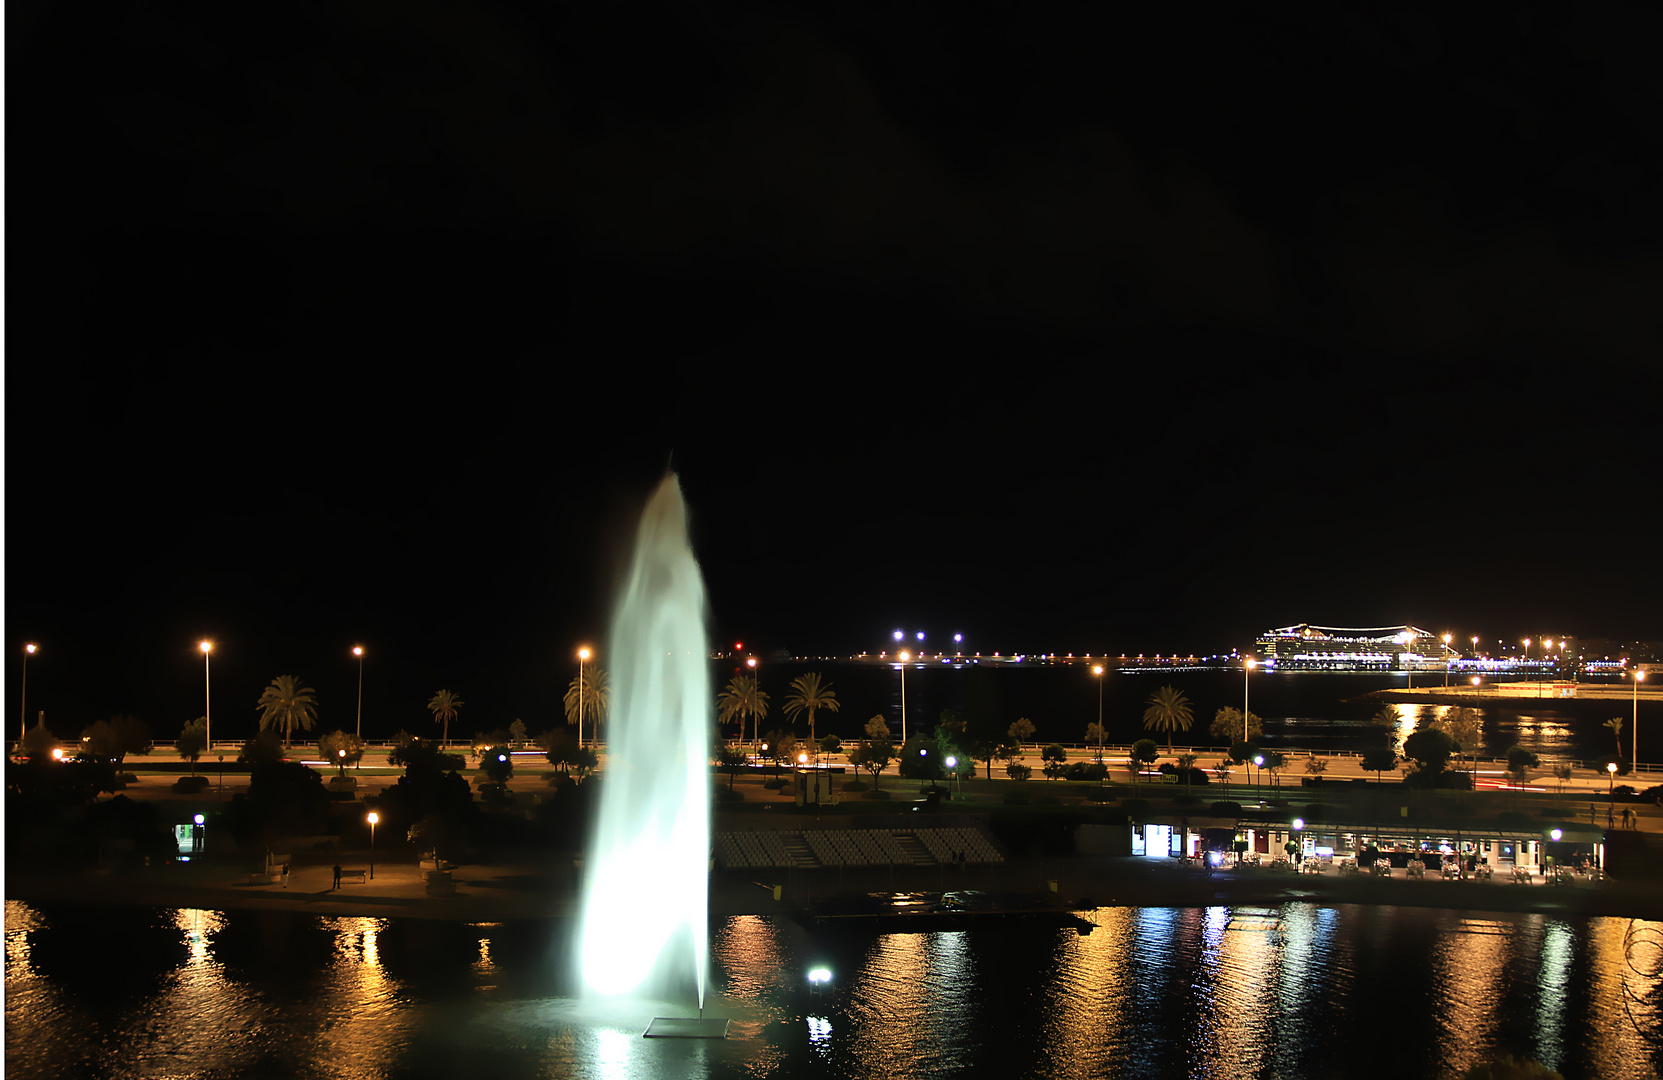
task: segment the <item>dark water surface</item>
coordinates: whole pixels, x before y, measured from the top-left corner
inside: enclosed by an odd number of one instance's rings
[[[1620,919],[1293,904],[1272,908],[1101,908],[1089,915],[1098,928],[1088,935],[1028,924],[934,933],[811,932],[788,920],[748,915],[721,920],[712,928],[713,1014],[733,1018],[732,1037],[719,1043],[641,1039],[647,1019],[670,1008],[641,1000],[595,1005],[576,1000],[564,971],[561,923],[466,924],[252,912],[51,906],[6,902],[6,1072],[9,1077],[725,1077],[1346,1077],[1450,1077],[1498,1052],[1530,1055],[1570,1077],[1656,1077],[1663,1062],[1663,925]],[[829,992],[809,994],[804,974],[819,963],[836,973]]]

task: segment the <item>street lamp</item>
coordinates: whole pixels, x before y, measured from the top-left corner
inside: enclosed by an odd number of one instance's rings
[[[366,820],[370,826],[371,834],[369,861],[369,876],[372,881],[374,878],[374,849],[375,827],[379,820],[379,814],[373,811],[367,814]]]
[[[1451,662],[1448,656],[1445,657],[1446,669],[1446,679],[1445,686],[1448,687],[1450,674]],[[1442,640],[1447,651],[1452,641],[1452,634],[1445,633]]]
[[[591,655],[590,650],[586,647],[580,647],[577,654],[580,661],[580,668],[577,692],[578,714],[578,746],[580,750],[583,746],[583,725],[585,702],[584,664]]]
[[[1262,771],[1264,761],[1264,757],[1261,755],[1254,755],[1253,764]],[[1253,780],[1255,788],[1255,796],[1257,799],[1257,782]]]
[[[213,644],[210,640],[203,639],[199,644],[199,649],[204,654],[205,674],[205,731],[206,749],[211,751],[213,745],[211,735],[211,688],[209,664],[209,659]]]
[[[908,652],[904,650],[898,653],[898,658],[900,662],[901,714],[901,727],[902,745],[905,746],[907,741],[906,708],[905,681],[906,664],[911,660]],[[899,630],[895,634],[900,635]]]
[[[1631,767],[1637,767],[1638,763],[1637,750],[1637,724],[1638,714],[1637,709],[1639,684],[1645,679],[1645,671],[1637,668],[1634,674],[1634,684],[1632,696],[1633,706],[1633,713],[1631,723],[1632,732]]]
[[[1618,764],[1614,762],[1609,762],[1606,767],[1608,774],[1608,828],[1615,824],[1614,814],[1614,778],[1618,770]]]
[[[352,650],[353,655],[359,660],[360,674],[358,689],[357,714],[357,725],[356,732],[358,739],[362,738],[362,697],[363,663],[364,650],[362,646],[355,645]]]
[[[1248,713],[1249,693],[1249,674],[1257,665],[1257,661],[1249,657],[1244,660],[1243,667],[1244,675],[1243,742],[1250,741]]]
[[[1099,746],[1098,763],[1102,765],[1104,736],[1103,721],[1103,677],[1105,670],[1104,665],[1094,665],[1092,671],[1099,683],[1099,701],[1098,732]],[[1102,785],[1102,777],[1100,777],[1100,788]]]
[[[22,726],[19,739],[26,738],[27,730],[26,689],[27,659],[37,651],[37,646],[33,643],[25,643],[24,648],[24,654],[22,676],[20,683],[21,691]]]

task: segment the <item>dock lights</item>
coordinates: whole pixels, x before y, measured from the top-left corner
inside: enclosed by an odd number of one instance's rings
[[[810,984],[817,986],[821,986],[831,981],[832,974],[828,968],[824,967],[817,967],[810,970],[807,974],[807,979]]]

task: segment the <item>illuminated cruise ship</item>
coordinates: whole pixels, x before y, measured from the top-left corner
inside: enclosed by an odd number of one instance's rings
[[[1435,635],[1423,629],[1408,625],[1368,628],[1344,628],[1299,624],[1267,631],[1259,636],[1255,645],[1265,666],[1299,670],[1389,670],[1411,668],[1442,668],[1459,654]]]

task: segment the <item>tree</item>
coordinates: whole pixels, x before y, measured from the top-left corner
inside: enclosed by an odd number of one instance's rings
[[[1190,785],[1195,764],[1198,759],[1198,755],[1192,752],[1177,755],[1177,766],[1186,786]],[[1201,779],[1205,780],[1204,774]]]
[[[1371,724],[1388,732],[1393,732],[1400,726],[1401,716],[1396,706],[1386,703],[1379,708],[1371,719]]]
[[[1239,741],[1232,744],[1228,753],[1229,760],[1236,764],[1244,764],[1254,759],[1260,752],[1259,746],[1252,742]]]
[[[445,689],[440,689],[427,704],[427,708],[433,713],[435,722],[443,724],[442,743],[448,744],[448,723],[457,717],[459,708],[465,704],[458,696]]]
[[[1152,740],[1148,739],[1140,739],[1133,743],[1130,749],[1130,757],[1129,764],[1135,784],[1140,778],[1144,766],[1153,763],[1159,756],[1159,745]]]
[[[1031,739],[1037,729],[1032,721],[1024,717],[1012,722],[1008,729],[1008,733],[1012,740],[1019,744],[1024,743]]]
[[[1384,771],[1390,771],[1396,768],[1398,760],[1395,751],[1388,747],[1371,749],[1367,750],[1361,755],[1360,766],[1364,771],[1375,771],[1377,775],[1377,784],[1382,782],[1381,775]]]
[[[297,677],[287,675],[277,676],[262,692],[255,707],[260,711],[260,729],[280,729],[283,733],[283,745],[286,750],[291,744],[293,731],[296,727],[310,732],[316,720],[315,689],[301,686]]]
[[[838,753],[841,749],[841,740],[837,735],[829,733],[819,739],[818,745],[821,756],[828,756]]]
[[[1506,753],[1509,774],[1514,780],[1516,786],[1522,787],[1530,771],[1540,767],[1540,759],[1536,754],[1521,744],[1513,744]]]
[[[1552,774],[1559,782],[1556,794],[1563,794],[1563,785],[1570,780],[1573,774],[1572,766],[1568,764],[1560,764],[1553,769]]]
[[[974,760],[985,763],[989,780],[991,780],[991,767],[994,760],[1012,760],[1019,756],[1020,745],[1008,735],[970,739],[966,752]],[[944,749],[940,752],[944,755],[948,752]]]
[[[1262,751],[1264,761],[1263,766],[1264,770],[1270,773],[1274,787],[1279,787],[1279,772],[1288,765],[1286,757],[1282,752],[1274,750]]]
[[[355,734],[338,730],[321,736],[318,741],[321,758],[338,768],[338,774],[344,778],[346,766],[358,764],[364,753],[366,746],[365,742]]]
[[[766,757],[776,765],[776,778],[781,764],[794,764],[799,743],[795,736],[788,732],[776,730],[765,735],[763,751]]]
[[[196,763],[207,748],[207,740],[206,717],[187,722],[175,745],[180,758],[189,762],[194,777]]]
[[[517,718],[509,725],[509,735],[514,746],[518,747],[524,744],[526,740],[527,729],[522,719]]]
[[[849,749],[850,763],[871,774],[874,789],[878,788],[878,776],[894,758],[894,747],[886,732],[882,738],[867,738]]]
[[[1247,727],[1247,738],[1243,740],[1243,723],[1241,711],[1227,706],[1218,710],[1209,728],[1209,734],[1217,742],[1227,745],[1240,741],[1252,741],[1263,737],[1263,721],[1258,715],[1248,712]]]
[[[1221,783],[1227,783],[1232,772],[1231,766],[1232,762],[1230,758],[1226,757],[1220,759],[1215,765],[1213,770]]]
[[[934,781],[944,778],[945,756],[937,739],[914,733],[897,753],[898,772],[903,778]]]
[[[281,763],[284,759],[284,752],[281,742],[274,731],[265,730],[259,732],[244,743],[236,759],[237,763],[252,766],[262,764]]]
[[[788,718],[795,722],[800,715],[807,714],[810,731],[810,742],[814,741],[815,717],[818,710],[823,709],[833,712],[840,711],[840,705],[829,683],[822,684],[822,676],[816,672],[807,672],[794,679],[790,685],[790,692],[784,701],[783,708]]]
[[[133,716],[124,714],[112,717],[110,721],[97,721],[83,731],[81,754],[110,761],[120,772],[127,754],[147,755],[152,737],[147,725]]]
[[[1444,768],[1453,751],[1453,741],[1448,733],[1435,728],[1422,728],[1412,733],[1404,739],[1403,750],[1405,757],[1415,761],[1419,771],[1436,773]]]
[[[1006,766],[1007,775],[1013,780],[1024,781],[1030,778],[1031,770],[1029,766],[1013,759]]]
[[[888,740],[890,736],[887,719],[880,714],[870,718],[864,726],[864,731],[867,738],[875,740],[882,739]]]
[[[1100,763],[1103,759],[1103,746],[1105,742],[1105,730],[1102,724],[1094,722],[1087,726],[1084,740],[1088,745],[1095,744],[1096,750],[1095,759]]]
[[[719,740],[716,749],[716,763],[728,773],[730,780],[729,791],[734,790],[734,783],[738,772],[748,764],[749,758],[743,750],[728,744],[723,740]]]
[[[768,715],[768,695],[760,690],[758,679],[750,675],[734,675],[718,696],[718,723],[726,723],[738,717],[740,742],[744,742],[744,724],[747,717],[753,721],[753,734],[759,736],[760,721]]]
[[[1453,709],[1434,725],[1449,734],[1460,761],[1460,756],[1471,756],[1476,769],[1476,754],[1482,741],[1482,724],[1479,712],[1475,709],[1462,707]]]
[[[1621,734],[1624,723],[1623,717],[1614,717],[1606,721],[1603,725],[1613,731],[1616,745],[1617,760],[1621,766],[1624,761],[1622,755]]]
[[[1313,757],[1307,760],[1305,768],[1306,773],[1315,776],[1319,776],[1325,772],[1328,764],[1327,760]]]
[[[598,725],[608,717],[610,702],[609,676],[606,669],[591,664],[573,678],[561,700],[567,725],[577,724],[580,719],[586,719],[592,723],[591,733],[598,731]]]
[[[1053,742],[1042,749],[1041,756],[1043,764],[1042,771],[1048,780],[1053,780],[1062,775],[1067,759],[1067,750],[1061,745]]]
[[[1177,729],[1188,733],[1194,720],[1190,704],[1181,692],[1170,686],[1164,686],[1148,698],[1149,705],[1143,715],[1145,729],[1166,732],[1168,739],[1168,753],[1172,750],[1172,733]]]
[[[511,748],[504,743],[488,748],[481,756],[478,769],[491,783],[505,784],[513,776],[513,764]]]

